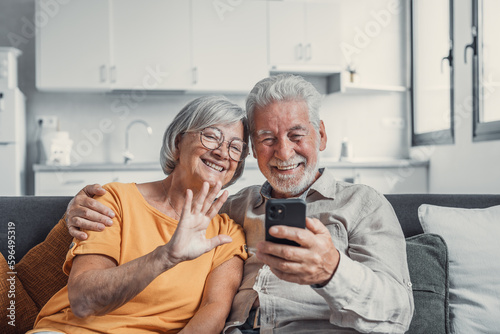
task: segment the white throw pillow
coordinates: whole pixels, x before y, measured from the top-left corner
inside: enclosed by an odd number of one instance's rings
[[[485,209],[466,209],[442,207],[424,204],[419,207],[418,212],[420,222],[424,232],[441,235],[447,244],[449,255],[449,296],[451,331],[456,334],[487,333],[500,333],[500,206],[495,206]]]

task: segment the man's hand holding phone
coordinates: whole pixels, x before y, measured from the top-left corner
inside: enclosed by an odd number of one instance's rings
[[[340,256],[334,245],[328,230],[321,221],[315,218],[305,218],[305,225],[306,229],[294,226],[265,224],[269,226],[265,234],[272,238],[285,239],[295,242],[298,246],[277,243],[269,241],[261,242],[257,244],[257,258],[269,266],[271,270],[278,278],[291,282],[307,285],[311,285],[316,284],[321,286],[325,285],[329,282],[338,266]]]

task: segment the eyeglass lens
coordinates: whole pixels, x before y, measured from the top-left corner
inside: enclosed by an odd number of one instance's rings
[[[220,147],[224,141],[224,137],[222,133],[218,128],[208,127],[201,131],[201,136],[200,136],[203,146],[210,150],[214,150]],[[234,139],[228,142],[228,150],[230,158],[236,161],[240,161],[246,157],[244,154],[246,150],[246,143],[238,139]]]

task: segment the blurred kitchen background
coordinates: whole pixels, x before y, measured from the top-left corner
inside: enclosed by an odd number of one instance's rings
[[[203,94],[223,94],[243,107],[246,95],[255,83],[269,74],[292,73],[303,75],[317,86],[324,98],[321,116],[327,127],[328,147],[321,155],[323,165],[334,169],[340,179],[368,184],[385,193],[500,193],[500,100],[499,86],[500,42],[494,35],[500,27],[487,13],[499,13],[493,0],[431,1],[379,0],[266,1],[257,0],[0,0],[0,195],[72,195],[89,183],[152,181],[163,177],[158,160],[163,132],[176,113],[189,101]],[[254,159],[249,157],[243,179],[230,188],[233,193],[243,186],[264,182]]]

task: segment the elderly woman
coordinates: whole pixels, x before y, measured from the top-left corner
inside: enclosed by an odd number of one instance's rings
[[[242,276],[243,261],[247,258],[242,228],[224,214],[218,216],[218,211],[227,198],[227,190],[216,200],[221,188],[234,183],[242,173],[245,159],[248,154],[248,133],[244,110],[222,97],[201,97],[187,104],[177,115],[164,134],[161,162],[166,178],[155,182],[140,184],[128,184],[112,183],[105,186],[107,193],[98,200],[113,209],[116,214],[112,226],[101,232],[88,231],[88,239],[81,241],[75,240],[67,255],[63,270],[69,274],[68,285],[56,294],[39,313],[33,333],[48,331],[71,333],[95,332],[110,333],[180,332],[185,333],[219,333],[222,329]]]

